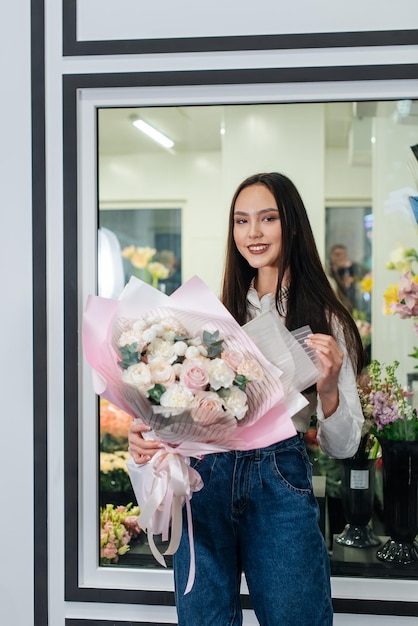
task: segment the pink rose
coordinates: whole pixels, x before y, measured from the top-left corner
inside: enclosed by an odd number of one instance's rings
[[[228,365],[232,369],[237,372],[239,366],[243,360],[243,356],[236,351],[232,350],[224,350],[222,353],[222,358]]]
[[[189,389],[195,391],[200,391],[205,389],[209,383],[209,376],[201,361],[192,359],[194,360],[184,361],[182,371],[180,377],[180,382]]]
[[[216,392],[198,392],[195,397],[193,405],[192,414],[193,419],[200,424],[209,425],[207,424],[215,423],[226,414],[224,413],[222,400]]]
[[[238,368],[237,373],[246,377],[248,381],[260,381],[263,376],[263,372],[261,367],[259,363],[254,359],[249,359],[244,361],[240,364]]]

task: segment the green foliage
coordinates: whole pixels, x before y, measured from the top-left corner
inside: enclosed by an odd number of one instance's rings
[[[245,392],[246,387],[248,382],[248,379],[243,375],[237,375],[233,381],[234,383],[240,390]]]
[[[109,492],[123,492],[131,490],[131,484],[130,479],[128,474],[125,470],[116,468],[118,469],[113,469],[106,473],[102,471],[100,473],[100,491]]]
[[[226,388],[222,387],[217,390],[217,394],[222,398],[226,398],[230,395],[231,391],[229,388]]]
[[[374,359],[369,366],[368,371],[370,380],[369,384],[370,390],[368,398],[368,402],[374,421],[372,432],[376,437],[397,441],[413,441],[418,440],[418,419],[416,409],[411,406],[406,392],[395,375],[400,362],[395,361],[390,365],[383,365],[378,361]]]
[[[375,436],[394,441],[418,441],[418,421],[416,417],[416,412],[410,419],[399,419],[384,426],[384,432],[376,429],[374,431]]]
[[[413,352],[407,355],[413,358],[418,359],[418,347],[414,347]],[[418,369],[418,363],[413,367],[416,369]]]
[[[128,439],[125,437],[115,437],[108,433],[104,433],[100,439],[100,451],[111,453],[117,451],[121,450],[128,451]]]
[[[148,391],[149,397],[153,403],[158,404],[160,403],[160,400],[162,395],[166,390],[166,388],[162,385],[160,384],[156,384]]]
[[[141,360],[141,354],[137,352],[137,344],[136,342],[123,346],[119,349],[122,357],[122,360],[118,363],[121,368],[125,369],[140,362]]]
[[[208,354],[208,358],[213,359],[218,357],[221,355],[222,349],[223,340],[219,338],[219,332],[218,330],[213,333],[206,331],[203,332],[203,341],[207,348]]]

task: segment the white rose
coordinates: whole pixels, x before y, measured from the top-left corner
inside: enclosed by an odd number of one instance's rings
[[[162,324],[160,323],[156,324],[153,324],[150,329],[155,331],[157,336],[162,337],[164,332],[164,328]]]
[[[206,347],[202,345],[198,346],[199,353],[204,357],[207,357],[208,352]]]
[[[172,330],[171,329],[167,330],[165,329],[161,335],[161,336],[164,340],[174,342],[176,336],[177,336],[175,332]]]
[[[131,345],[134,343],[138,343],[138,352],[142,349],[144,344],[142,338],[142,334],[140,331],[136,332],[132,329],[130,329],[123,332],[120,336],[117,343],[120,348],[127,345]]]
[[[147,322],[143,319],[139,319],[134,322],[132,326],[133,330],[137,332],[141,332],[143,330],[147,327]]]
[[[166,390],[161,396],[160,401],[160,405],[164,407],[175,408],[189,408],[192,404],[194,396],[192,392],[186,388],[179,384],[174,384]]]
[[[175,341],[173,349],[174,349],[174,353],[178,356],[184,356],[186,353],[188,347],[186,343],[183,341]]]
[[[150,345],[148,349],[148,361],[163,360],[169,363],[172,363],[176,360],[177,356],[174,351],[174,344],[171,342],[167,342],[160,338],[156,338]]]
[[[161,318],[158,316],[149,316],[147,319],[147,324],[148,326],[152,326],[154,324],[158,324],[162,323]]]
[[[200,354],[198,347],[194,346],[188,346],[187,349],[185,353],[185,357],[190,360],[193,359],[197,358]]]
[[[217,390],[222,387],[227,388],[231,387],[235,376],[234,372],[223,360],[219,358],[214,358],[208,365],[208,371],[211,389]]]
[[[199,352],[199,353],[195,359],[193,360],[197,360],[207,367],[210,364],[211,360]]]
[[[173,331],[175,335],[181,337],[185,337],[189,334],[187,330],[182,326],[181,322],[174,318],[166,318],[161,322],[166,330]]]
[[[144,330],[142,334],[143,339],[145,343],[150,343],[154,341],[157,337],[157,333],[154,327],[152,327]]]
[[[173,384],[175,380],[176,375],[172,365],[164,361],[160,360],[161,361],[156,361],[149,364],[151,374],[154,384],[160,384],[166,387]]]
[[[239,387],[233,386],[230,393],[226,398],[223,399],[225,408],[231,413],[239,420],[243,419],[246,413],[248,408],[247,403],[247,397],[245,393],[238,388]]]
[[[181,363],[174,363],[172,367],[176,377],[179,378],[182,372],[183,367]]]
[[[146,363],[141,362],[127,368],[123,373],[122,380],[127,384],[138,388],[145,392],[152,388],[154,383],[152,381],[150,368]]]

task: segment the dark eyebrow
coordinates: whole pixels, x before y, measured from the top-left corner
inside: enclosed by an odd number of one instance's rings
[[[278,213],[279,212],[277,208],[271,207],[272,208],[267,208],[259,210],[257,213],[257,215],[261,215],[267,213],[269,213],[273,211]],[[243,211],[234,211],[234,215],[240,215],[245,216],[249,214]]]

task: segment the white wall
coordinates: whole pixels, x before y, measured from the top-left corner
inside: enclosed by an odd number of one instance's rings
[[[325,154],[325,193],[326,201],[328,206],[335,206],[335,203],[350,206],[350,202],[355,205],[367,203],[371,201],[372,189],[372,169],[370,165],[350,165],[348,149],[332,148],[328,148]]]
[[[261,171],[279,171],[292,179],[299,191],[307,208],[319,249],[323,251],[324,234],[324,108],[320,103],[314,107],[303,104],[295,106],[284,107],[258,106],[254,109],[243,107],[226,110],[225,121],[226,131],[223,155],[224,195],[228,207],[234,190],[243,179],[251,174]],[[312,153],[317,156],[313,164]]]
[[[79,25],[79,37],[86,40],[119,38],[124,39],[139,37],[194,37],[214,34],[223,35],[316,32],[329,32],[407,28],[411,28],[411,16],[416,8],[415,0],[402,0],[397,10],[388,14],[378,11],[379,4],[372,0],[353,0],[349,3],[331,3],[327,0],[318,0],[314,3],[310,0],[300,0],[296,4],[272,3],[268,0],[259,0],[255,9],[251,0],[244,0],[231,6],[229,11],[225,11],[225,0],[213,0],[210,4],[197,7],[193,0],[180,0],[174,5],[156,1],[149,6],[144,14],[142,5],[135,0],[120,0],[116,3],[111,0],[83,0],[78,3],[80,16]],[[101,15],[101,19],[97,21],[97,15]]]
[[[0,227],[2,235],[0,250],[0,280],[2,287],[2,296],[0,332],[1,358],[0,370],[1,400],[1,442],[0,464],[2,501],[0,519],[0,534],[2,538],[0,586],[0,622],[9,626],[27,626],[33,622],[33,534],[32,377],[32,341],[31,182],[30,37],[30,2],[27,0],[9,5],[6,19],[1,19],[0,34],[0,56],[2,60],[2,79],[0,88],[1,136],[0,186],[1,192]]]

